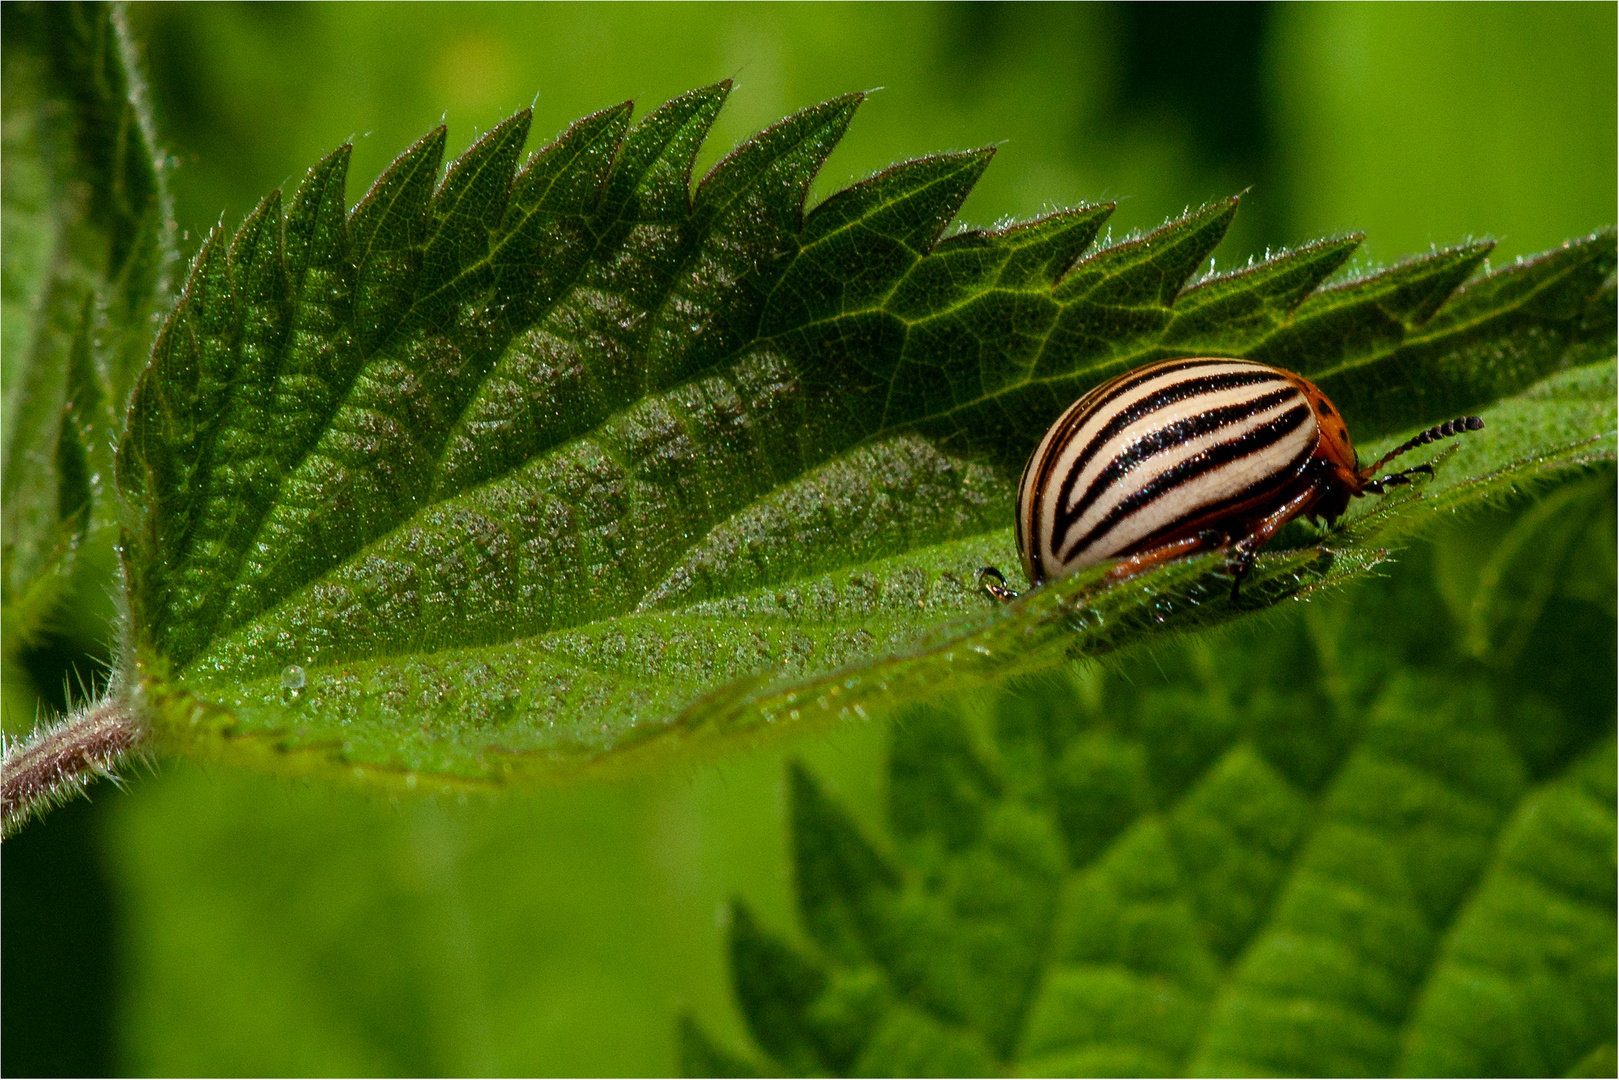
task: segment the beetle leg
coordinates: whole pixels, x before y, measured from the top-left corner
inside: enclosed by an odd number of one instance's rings
[[[1320,490],[1314,485],[1307,487],[1259,522],[1257,526],[1234,545],[1230,568],[1234,578],[1231,593],[1231,601],[1236,602],[1243,581],[1252,569],[1256,551],[1271,539],[1279,529],[1289,521],[1303,512],[1320,497]]]
[[[1431,464],[1421,464],[1398,472],[1386,475],[1374,481],[1368,482],[1362,486],[1362,491],[1382,495],[1388,486],[1399,486],[1408,485],[1414,482],[1411,478],[1412,474],[1421,473],[1431,477],[1435,473]]]
[[[1227,534],[1214,530],[1204,530],[1196,535],[1162,545],[1119,560],[1106,574],[1104,580],[1111,581],[1124,580],[1169,560],[1201,551],[1223,546],[1230,540]]]
[[[999,569],[993,566],[986,566],[979,569],[977,576],[979,586],[989,598],[1005,603],[1018,599],[1019,593],[1007,586],[1005,577]]]

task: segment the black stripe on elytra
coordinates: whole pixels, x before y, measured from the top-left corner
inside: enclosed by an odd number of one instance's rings
[[[1146,371],[1128,371],[1100,385],[1073,404],[1057,423],[1056,431],[1046,432],[1046,455],[1037,462],[1033,457],[1023,469],[1026,478],[1031,470],[1035,471],[1035,485],[1018,484],[1018,498],[1026,491],[1030,492],[1028,503],[1028,551],[1039,553],[1039,492],[1045,492],[1064,450],[1075,432],[1101,408],[1146,382],[1198,368],[1212,368],[1218,364],[1249,363],[1229,356],[1195,356],[1195,358],[1171,359],[1146,366]],[[1099,396],[1089,401],[1091,393]]]
[[[1285,382],[1281,376],[1267,372],[1240,372],[1183,380],[1143,397],[1108,420],[1073,461],[1057,495],[1055,520],[1059,532],[1066,532],[1113,479],[1143,458],[1175,443],[1204,434],[1273,407],[1300,393],[1292,386],[1242,402],[1198,414],[1159,429],[1132,444],[1095,479],[1073,511],[1065,510],[1082,471],[1106,443],[1136,422],[1168,406],[1195,396],[1272,382]]]
[[[1081,426],[1101,408],[1126,393],[1145,383],[1194,368],[1235,362],[1227,358],[1201,358],[1192,360],[1170,361],[1145,372],[1130,372],[1117,377],[1110,383],[1104,383],[1094,392],[1100,395],[1092,402],[1083,397],[1063,417],[1057,430],[1051,433],[1048,443],[1048,452],[1041,462],[1035,491],[1044,490],[1063,448],[1072,437],[1075,430]]]
[[[1296,479],[1312,457],[1316,448],[1314,444],[1307,444],[1286,468],[1278,471],[1262,483],[1253,485],[1224,499],[1189,510],[1178,518],[1166,523],[1156,532],[1157,536],[1171,533],[1200,517],[1216,517],[1222,512],[1246,503],[1260,501],[1266,496],[1283,490]],[[1145,537],[1143,541],[1150,541],[1151,537]]]
[[[1034,468],[1034,460],[1032,456],[1020,478],[1018,490],[1019,493],[1014,518],[1015,544],[1021,560],[1029,550],[1025,545],[1025,508],[1021,494],[1024,489],[1028,474]]]
[[[1224,465],[1248,456],[1277,442],[1302,425],[1311,414],[1310,406],[1303,404],[1253,429],[1235,440],[1215,445],[1165,471],[1113,507],[1108,514],[1083,536],[1068,547],[1068,554],[1058,560],[1065,565],[1079,551],[1090,547],[1124,520],[1170,492]]]
[[[1199,368],[1223,364],[1248,363],[1230,358],[1193,358],[1174,361],[1165,361],[1158,365],[1149,365],[1149,370],[1129,372],[1115,378],[1112,384],[1104,383],[1099,389],[1103,392],[1082,410],[1076,410],[1078,420],[1083,423],[1082,417],[1089,417],[1108,404],[1145,383]],[[1066,442],[1071,433],[1071,428],[1061,441]]]
[[[1242,362],[1231,358],[1191,358],[1148,366],[1149,370],[1124,373],[1108,383],[1103,383],[1091,393],[1099,394],[1093,402],[1083,397],[1061,419],[1058,426],[1046,439],[1047,452],[1037,464],[1032,458],[1025,471],[1036,470],[1035,484],[1026,488],[1020,483],[1020,497],[1023,490],[1029,491],[1029,550],[1038,553],[1040,549],[1040,515],[1037,511],[1041,493],[1047,490],[1053,472],[1074,432],[1104,407],[1121,396],[1149,382],[1198,368]]]
[[[1064,508],[1083,463],[1076,464],[1064,483],[1054,517],[1058,533],[1065,535],[1109,488],[1146,459],[1193,439],[1202,437],[1270,410],[1298,396],[1297,390],[1289,386],[1256,398],[1200,413],[1157,429],[1141,437],[1107,465],[1092,481],[1079,501],[1070,509]],[[1055,544],[1051,554],[1057,554]]]

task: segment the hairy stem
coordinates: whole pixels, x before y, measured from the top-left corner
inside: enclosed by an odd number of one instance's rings
[[[125,703],[111,696],[38,730],[24,740],[7,746],[0,767],[0,836],[11,837],[32,817],[79,794],[98,776],[117,780],[116,769],[143,743],[144,729]]]

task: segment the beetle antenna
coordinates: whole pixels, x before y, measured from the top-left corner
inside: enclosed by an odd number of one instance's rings
[[[1373,475],[1390,462],[1415,448],[1426,445],[1440,439],[1452,437],[1461,433],[1482,430],[1485,425],[1483,420],[1475,415],[1457,418],[1432,427],[1413,437],[1386,454],[1361,472],[1361,478],[1369,480]]]

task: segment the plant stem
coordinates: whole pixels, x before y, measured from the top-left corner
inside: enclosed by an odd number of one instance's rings
[[[116,768],[143,743],[144,730],[125,702],[110,696],[51,725],[39,728],[25,740],[6,746],[0,769],[0,837],[12,837],[31,817],[80,793],[97,776],[117,780]]]

